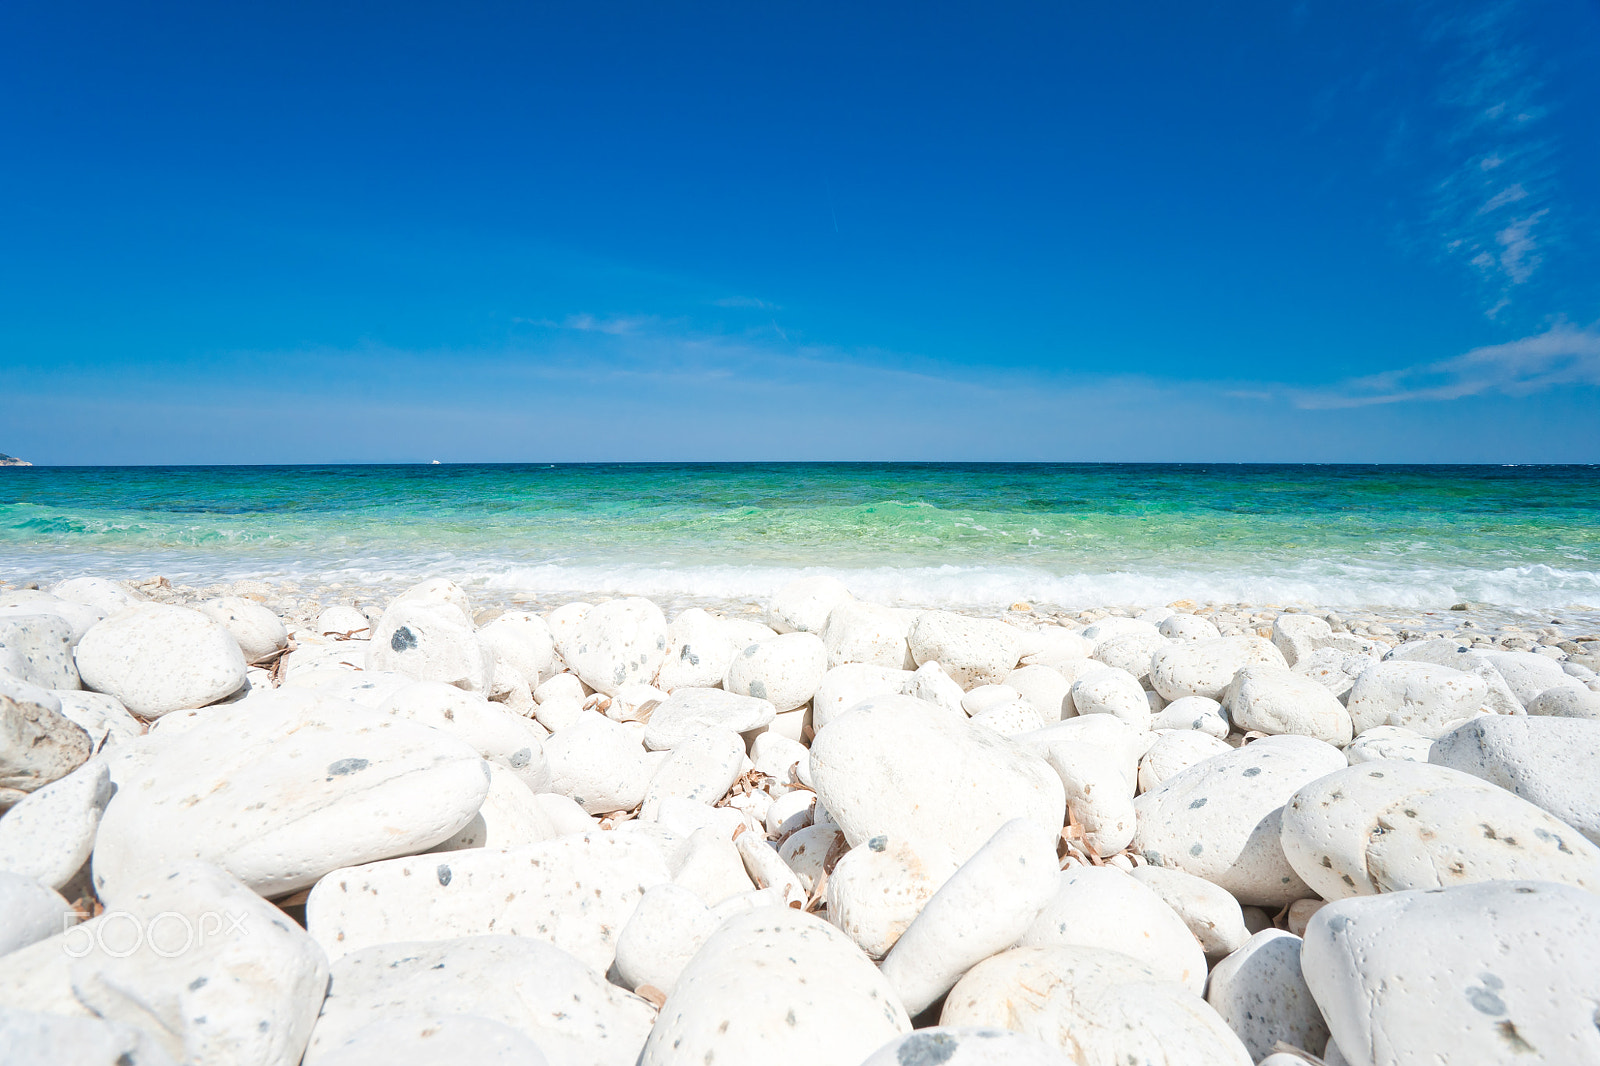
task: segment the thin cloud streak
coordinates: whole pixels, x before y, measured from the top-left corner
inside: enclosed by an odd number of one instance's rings
[[[1323,390],[1289,390],[1288,395],[1295,407],[1310,410],[1340,409],[1419,401],[1449,401],[1491,393],[1520,396],[1566,385],[1600,386],[1600,324],[1579,329],[1563,322],[1544,332],[1502,344],[1480,347],[1454,358],[1353,379]]]

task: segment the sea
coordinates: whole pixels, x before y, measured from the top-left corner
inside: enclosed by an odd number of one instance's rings
[[[695,464],[572,464],[91,467],[0,467],[0,581],[49,581],[82,574],[141,579],[157,574],[195,587],[242,579],[382,590],[441,575],[492,596],[570,597],[637,594],[680,606],[759,602],[795,575],[833,574],[863,598],[889,604],[986,610],[1017,603],[1065,609],[1178,602],[1363,608],[1399,612],[1444,611],[1464,601],[1510,615],[1600,617],[1600,466],[1498,466],[906,463]]]

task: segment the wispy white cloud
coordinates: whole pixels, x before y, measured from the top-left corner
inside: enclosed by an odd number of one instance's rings
[[[1286,395],[1297,408],[1317,410],[1350,408],[1415,401],[1446,401],[1492,393],[1520,396],[1564,385],[1600,386],[1600,324],[1579,328],[1562,322],[1539,334],[1504,343],[1476,348],[1458,357],[1348,380],[1323,389],[1287,390]]]
[[[1562,237],[1554,161],[1556,146],[1543,121],[1550,109],[1540,101],[1544,88],[1531,51],[1517,40],[1518,5],[1511,0],[1496,1],[1469,7],[1454,7],[1434,24],[1432,36],[1452,51],[1454,57],[1440,90],[1442,101],[1455,115],[1446,139],[1452,161],[1449,172],[1435,185],[1433,221],[1439,228],[1444,254],[1469,266],[1482,283],[1485,313],[1493,319],[1513,303],[1517,289],[1533,279],[1544,261],[1544,249]]]
[[[747,296],[730,296],[709,301],[714,306],[728,308],[765,310],[771,311],[782,309],[781,305],[756,298]]]

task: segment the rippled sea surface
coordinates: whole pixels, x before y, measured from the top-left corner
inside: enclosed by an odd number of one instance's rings
[[[1533,612],[1600,607],[1600,467],[1287,466],[1096,464],[597,464],[277,467],[0,468],[0,579],[47,579],[86,573],[135,578],[155,573],[194,584],[248,577],[388,586],[440,574],[483,588],[534,592],[633,593],[707,602],[761,599],[796,573],[833,573],[868,599],[917,605],[989,606],[1020,600],[1066,607],[1204,601],[1437,609],[1465,600]]]

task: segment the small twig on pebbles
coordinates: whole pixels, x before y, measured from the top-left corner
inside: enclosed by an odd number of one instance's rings
[[[651,1003],[658,1011],[665,1005],[667,997],[661,990],[650,984],[644,984],[635,989],[635,994]]]

